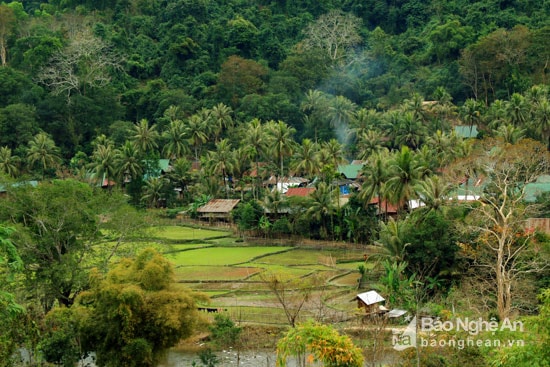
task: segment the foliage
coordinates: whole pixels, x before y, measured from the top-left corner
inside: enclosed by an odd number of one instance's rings
[[[355,346],[349,337],[341,335],[330,326],[316,323],[311,321],[301,324],[299,324],[288,331],[284,337],[280,339],[277,345],[277,366],[286,366],[286,360],[288,356],[296,356],[299,360],[303,359],[310,362],[319,361],[325,366],[330,367],[350,367],[354,366],[358,367],[363,365],[363,357],[360,348]]]
[[[240,230],[246,231],[258,229],[259,222],[263,215],[263,210],[257,202],[253,201],[245,203],[240,203],[238,207],[232,212],[233,219],[237,224]]]
[[[91,289],[81,294],[76,308],[82,316],[82,327],[81,332],[84,351],[96,351],[98,366],[155,366],[163,351],[177,343],[180,339],[191,335],[201,320],[196,307],[197,296],[189,291],[182,292],[173,289],[173,269],[171,264],[153,249],[145,249],[134,259],[124,259],[104,276],[96,272],[91,274]]]
[[[547,347],[549,342],[550,330],[550,289],[545,289],[539,296],[540,302],[539,315],[527,317],[521,320],[524,322],[524,333],[516,332],[515,336],[523,338],[525,345],[499,349],[491,357],[493,365],[499,367],[515,366],[519,367],[534,366],[542,366],[547,365],[550,361],[550,352]]]
[[[213,324],[209,326],[212,341],[218,346],[226,348],[227,347],[233,347],[238,344],[240,335],[242,331],[242,328],[236,326],[232,320],[227,316],[218,313],[215,316]]]
[[[0,334],[0,361],[5,361],[7,366],[17,348],[19,339],[16,332],[18,320],[25,313],[25,309],[16,301],[15,296],[11,291],[17,273],[21,270],[23,264],[16,247],[12,242],[10,238],[14,230],[13,228],[0,225],[0,280],[2,285],[0,289],[0,322],[8,327],[1,328]]]
[[[81,355],[81,350],[79,330],[79,319],[77,314],[70,309],[64,307],[52,309],[46,316],[45,321],[45,332],[39,344],[39,349],[42,354],[44,359],[48,362],[65,366],[69,366],[73,365],[79,361],[83,355]]]
[[[26,287],[32,290],[31,294],[41,303],[46,311],[50,309],[56,301],[63,305],[71,305],[78,293],[86,287],[88,269],[92,264],[104,268],[117,251],[121,242],[131,233],[134,235],[143,229],[143,222],[126,203],[124,197],[114,193],[108,194],[76,180],[56,180],[49,183],[43,183],[36,188],[29,185],[12,185],[8,191],[7,197],[0,201],[0,220],[14,223],[17,230],[14,234],[14,242],[23,262],[27,265],[23,273]],[[115,241],[110,245],[103,245],[97,241],[102,237],[102,229],[109,230]]]

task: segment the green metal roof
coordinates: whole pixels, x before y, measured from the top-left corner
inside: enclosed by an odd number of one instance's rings
[[[351,179],[356,179],[358,176],[360,172],[363,167],[363,164],[349,164],[347,165],[339,165],[338,167],[338,171],[339,173],[344,175],[346,178]]]

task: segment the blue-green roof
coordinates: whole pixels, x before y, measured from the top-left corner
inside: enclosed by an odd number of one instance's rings
[[[10,184],[8,184],[8,186],[15,187],[19,187],[27,185],[34,187],[37,187],[38,185],[38,181],[34,180],[28,180],[30,181],[25,181],[17,182]],[[4,192],[7,191],[7,187],[5,185],[1,184],[0,185],[0,192]]]
[[[530,183],[525,186],[525,201],[530,202],[535,202],[537,196],[543,193],[550,192],[550,175],[540,175],[535,182]]]
[[[476,138],[478,135],[477,125],[467,126],[462,125],[458,126],[455,126],[454,130],[456,135],[459,137],[464,138]]]

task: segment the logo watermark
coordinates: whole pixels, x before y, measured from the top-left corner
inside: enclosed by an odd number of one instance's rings
[[[483,336],[503,331],[520,332],[524,332],[524,324],[520,321],[512,321],[507,318],[500,323],[495,320],[486,321],[480,318],[475,319],[463,318],[443,321],[427,317],[421,317],[419,323],[414,316],[403,332],[394,330],[392,337],[392,344],[394,349],[399,351],[414,347],[451,347],[461,349],[468,347],[483,347],[520,346],[524,346],[524,340],[518,339],[503,340],[495,338],[480,338]]]

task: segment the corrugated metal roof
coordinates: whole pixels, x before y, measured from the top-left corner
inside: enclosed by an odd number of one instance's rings
[[[536,182],[532,182],[525,185],[525,201],[530,202],[535,202],[538,195],[548,192],[550,192],[550,176],[546,175],[542,175],[537,178]]]
[[[460,125],[459,126],[455,126],[454,130],[456,135],[459,137],[466,138],[476,138],[478,135],[477,125],[468,126]]]
[[[294,187],[292,188],[288,188],[288,189],[285,194],[288,197],[293,196],[297,196],[306,197],[312,193],[316,189],[313,187],[314,188],[298,187]]]
[[[355,179],[359,176],[360,172],[363,167],[363,164],[349,164],[347,165],[339,165],[338,167],[338,171],[339,173],[344,175],[346,178],[351,179]]]
[[[212,199],[205,205],[197,209],[197,212],[202,213],[228,213],[239,203],[240,199]]]
[[[357,297],[358,298],[367,305],[371,305],[377,303],[385,301],[385,299],[379,294],[376,291],[372,290],[370,291],[358,294]]]

